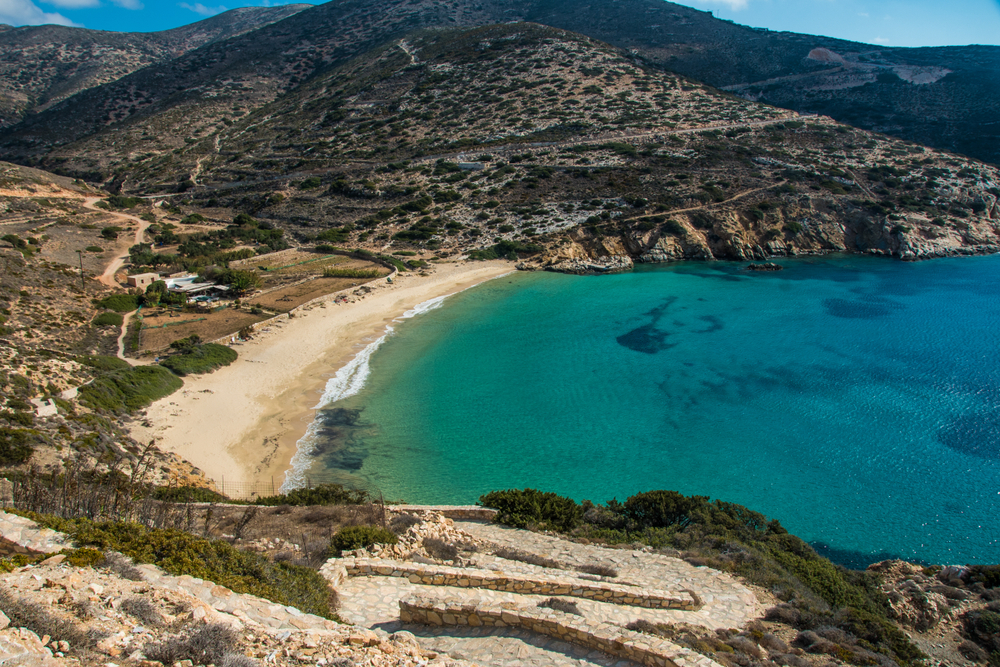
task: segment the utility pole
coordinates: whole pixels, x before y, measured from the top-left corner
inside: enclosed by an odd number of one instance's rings
[[[77,250],[79,258],[80,271],[81,281],[81,289],[85,291],[84,271],[82,261],[82,250]]]

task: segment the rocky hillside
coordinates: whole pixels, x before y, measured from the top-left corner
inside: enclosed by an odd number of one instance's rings
[[[139,55],[128,56],[136,63],[102,79],[111,83],[88,90],[11,130],[0,142],[3,157],[57,168],[60,162],[51,149],[106,130],[127,130],[131,119],[157,117],[156,134],[191,138],[224,120],[266,103],[316,74],[418,28],[468,27],[522,20],[574,31],[613,44],[653,64],[753,99],[805,112],[827,115],[853,125],[994,162],[1000,160],[1000,142],[990,118],[998,96],[999,47],[966,47],[893,49],[812,36],[753,29],[713,18],[710,14],[658,0],[629,0],[581,5],[560,0],[506,0],[485,5],[455,0],[382,0],[378,2],[333,2],[311,8],[221,44],[214,41],[167,62],[146,58],[150,66],[137,71]],[[87,173],[94,179],[107,175],[103,172]]]
[[[28,115],[39,112],[81,91],[110,82],[155,63],[170,60],[199,47],[245,33],[285,18],[304,9],[309,5],[286,5],[281,7],[236,9],[199,22],[171,30],[151,33],[117,33],[51,25],[10,28],[0,33],[0,128],[13,125]]]
[[[825,118],[805,117],[728,95],[649,65],[627,53],[588,38],[532,24],[513,24],[468,30],[417,32],[389,43],[299,87],[270,104],[177,146],[149,129],[155,118],[131,123],[120,132],[100,134],[67,148],[63,160],[78,169],[117,169],[117,186],[136,192],[187,190],[171,200],[218,217],[244,211],[290,231],[299,242],[334,242],[377,250],[430,250],[438,255],[519,256],[527,265],[586,271],[686,258],[760,259],[791,254],[860,251],[910,258],[990,251],[998,245],[996,221],[1000,176],[994,167],[849,127]],[[100,156],[120,155],[120,166]]]

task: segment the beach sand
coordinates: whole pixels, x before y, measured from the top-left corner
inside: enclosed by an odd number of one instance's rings
[[[154,440],[160,449],[173,452],[200,468],[206,476],[229,487],[254,483],[280,488],[297,444],[313,418],[327,380],[367,344],[383,334],[388,323],[421,302],[459,291],[514,270],[508,261],[437,264],[429,277],[401,273],[390,286],[383,278],[368,284],[374,291],[353,303],[337,304],[330,302],[298,310],[292,318],[262,325],[254,340],[234,345],[240,356],[233,364],[207,375],[186,377],[183,389],[149,406],[143,419],[135,420],[130,433],[142,444]]]

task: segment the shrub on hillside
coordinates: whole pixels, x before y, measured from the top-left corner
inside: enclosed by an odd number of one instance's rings
[[[126,361],[117,357],[105,355],[94,355],[92,356],[83,356],[76,359],[78,363],[102,371],[122,370],[131,368],[130,364]]]
[[[123,323],[123,318],[122,314],[115,312],[104,312],[95,317],[92,323],[95,326],[116,326],[120,327]]]
[[[151,497],[161,501],[179,503],[212,502],[230,502],[226,496],[207,488],[190,486],[182,486],[180,487],[159,487],[154,490]]]
[[[349,526],[338,531],[331,540],[330,553],[339,557],[343,552],[367,547],[377,544],[396,544],[398,540],[397,536],[388,530],[377,526]]]
[[[315,571],[304,567],[269,561],[265,556],[252,552],[242,551],[223,541],[206,539],[175,529],[156,529],[133,523],[117,522],[96,522],[85,519],[66,520],[46,515],[33,515],[29,517],[46,527],[68,533],[78,546],[92,546],[104,551],[116,551],[139,563],[151,563],[174,575],[190,575],[228,587],[235,592],[255,595],[279,604],[293,606],[305,612],[336,620],[330,591],[325,580]]]
[[[29,430],[0,427],[0,465],[16,465],[21,464],[29,460],[33,453],[33,432]]]
[[[95,378],[93,382],[79,389],[80,401],[92,408],[118,412],[130,412],[145,407],[154,401],[172,393],[183,385],[183,381],[166,368],[154,365],[124,369],[110,372]]]
[[[101,308],[121,313],[130,312],[137,309],[139,304],[137,296],[129,294],[114,294],[97,301],[96,305]]]
[[[285,494],[258,498],[254,504],[264,506],[279,506],[283,505],[300,506],[329,505],[358,505],[367,503],[371,501],[370,495],[365,491],[349,489],[339,484],[321,484],[311,488],[297,489]]]
[[[571,499],[549,492],[544,492],[529,488],[522,490],[513,489],[502,491],[495,491],[480,497],[478,504],[498,510],[496,521],[503,524],[523,528],[536,525],[539,529],[550,529],[569,531],[582,525],[584,510]]]
[[[218,368],[231,364],[238,356],[237,352],[226,346],[213,343],[207,343],[188,348],[184,351],[173,355],[160,362],[160,365],[172,371],[179,376],[208,373],[212,372]]]

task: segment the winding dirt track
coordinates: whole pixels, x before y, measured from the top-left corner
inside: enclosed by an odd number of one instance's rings
[[[144,232],[151,223],[136,216],[110,211],[96,207],[96,203],[104,197],[87,197],[84,202],[84,207],[88,209],[128,221],[135,221],[138,225],[133,242],[126,246],[119,245],[116,249],[119,253],[122,248],[126,249],[132,245],[142,243]],[[113,278],[129,257],[127,253],[115,257],[107,266],[98,280],[108,287],[119,287]]]

